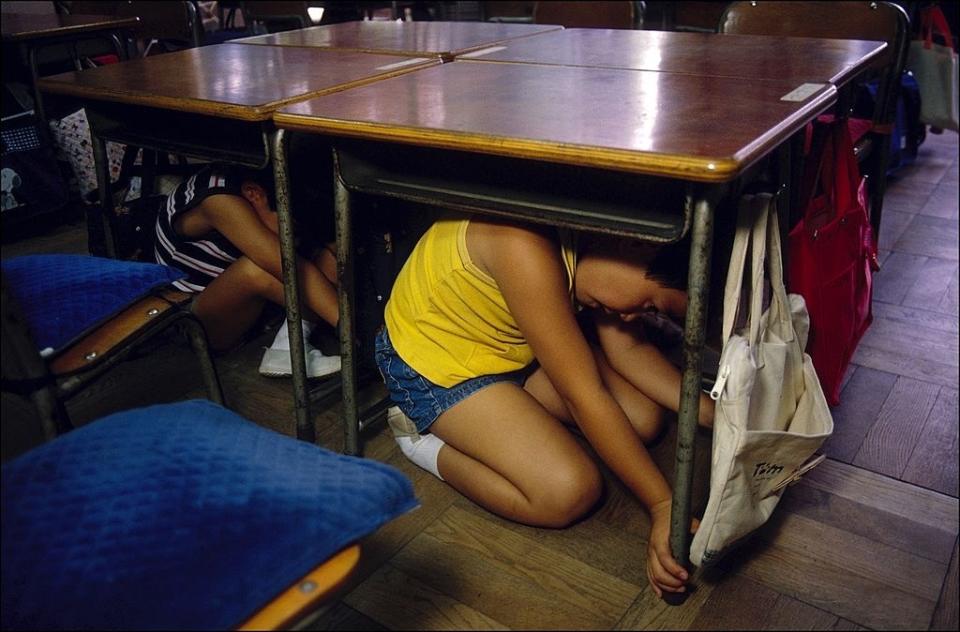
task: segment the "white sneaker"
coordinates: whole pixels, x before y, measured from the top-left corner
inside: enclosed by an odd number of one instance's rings
[[[270,377],[282,377],[292,375],[290,351],[286,349],[279,349],[267,348],[265,352],[259,367],[259,374]],[[308,378],[317,378],[338,372],[341,368],[341,356],[325,356],[319,349],[309,349],[306,354],[306,372]]]

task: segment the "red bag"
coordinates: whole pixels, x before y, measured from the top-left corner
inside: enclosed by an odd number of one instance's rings
[[[872,272],[878,269],[876,245],[868,218],[866,184],[860,174],[848,128],[827,117],[822,117],[814,125],[814,141],[808,156],[802,190],[809,200],[801,206],[803,216],[789,233],[788,291],[804,296],[810,317],[810,332],[807,350],[812,359],[828,403],[832,406],[838,405],[842,379],[859,341],[872,321]]]

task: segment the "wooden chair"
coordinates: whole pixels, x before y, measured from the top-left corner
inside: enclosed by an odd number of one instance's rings
[[[2,362],[3,390],[20,395],[33,403],[46,438],[50,439],[73,428],[64,404],[143,345],[174,326],[181,326],[189,339],[199,363],[209,399],[222,404],[224,400],[217,373],[207,345],[205,330],[188,308],[192,295],[174,289],[170,282],[183,275],[164,266],[77,255],[37,255],[4,260],[2,272]]]
[[[509,23],[532,23],[533,19],[533,9],[536,2],[520,2],[497,0],[492,1],[486,1],[481,3],[482,16],[485,21]]]
[[[283,629],[302,624],[343,588],[358,565],[361,541],[388,522],[418,505],[411,482],[397,469],[371,460],[345,456],[270,430],[207,400],[192,400],[114,413],[27,452],[2,466],[2,552],[4,585],[0,618],[3,629]]]
[[[718,32],[728,33],[885,41],[889,47],[871,64],[871,75],[879,79],[879,87],[870,131],[857,142],[856,152],[868,175],[870,217],[875,235],[878,239],[891,141],[901,77],[906,59],[910,36],[909,21],[903,8],[891,2],[819,1],[776,2],[738,1],[729,5],[720,20]]]
[[[533,10],[533,22],[537,24],[555,24],[570,28],[589,28],[632,29],[636,27],[636,14],[634,2],[625,1],[615,2],[606,2],[548,1],[546,2],[535,2]]]
[[[308,2],[262,0],[257,1],[246,1],[242,3],[244,20],[250,29],[257,23],[262,24],[268,32],[298,29],[307,27],[313,24],[307,10]]]
[[[129,0],[118,3],[116,11],[118,16],[137,16],[140,20],[140,25],[135,33],[141,42],[141,55],[146,56],[155,52],[166,52],[200,46],[203,38],[203,28],[196,4],[189,1],[165,1],[161,2],[142,0]]]

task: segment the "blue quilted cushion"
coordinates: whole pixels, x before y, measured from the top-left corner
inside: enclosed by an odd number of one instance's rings
[[[2,629],[223,629],[235,627],[332,554],[418,505],[409,480],[394,468],[372,460],[341,455],[258,426],[209,401],[195,400],[116,413],[65,435],[14,460],[2,467]]]
[[[170,267],[154,264],[110,259],[81,255],[29,255],[3,260],[2,268],[13,296],[23,312],[34,340],[39,349],[58,349],[110,318],[136,300],[146,295],[152,290],[185,277],[183,273]]]

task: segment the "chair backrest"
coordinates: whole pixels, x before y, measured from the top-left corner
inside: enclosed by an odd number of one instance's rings
[[[600,1],[594,2],[560,1],[548,1],[546,2],[535,2],[533,10],[533,22],[539,24],[556,24],[571,28],[598,28],[631,29],[636,27],[636,16],[634,3],[629,1],[611,2]]]
[[[483,14],[483,18],[488,21],[504,21],[513,22],[532,21],[533,9],[536,3],[531,1],[521,2],[497,0],[481,2],[481,7]]]
[[[137,36],[147,41],[174,42],[182,46],[195,47],[201,44],[203,30],[196,5],[189,1],[165,1],[161,2],[141,0],[128,0],[117,5],[116,15],[121,17],[136,16],[141,20],[136,32]]]
[[[311,25],[312,21],[307,11],[308,3],[303,2],[280,0],[243,1],[243,11],[245,24],[251,25],[255,22],[263,22],[269,31],[303,28]]]
[[[726,33],[885,41],[889,47],[870,65],[880,76],[880,85],[874,122],[880,124],[889,123],[895,114],[895,106],[899,79],[904,67],[910,37],[909,20],[903,8],[891,2],[821,1],[737,1],[729,5],[720,20],[718,32]]]
[[[679,31],[708,32],[714,32],[718,22],[728,3],[715,1],[685,1],[679,2],[672,2],[671,29]]]

